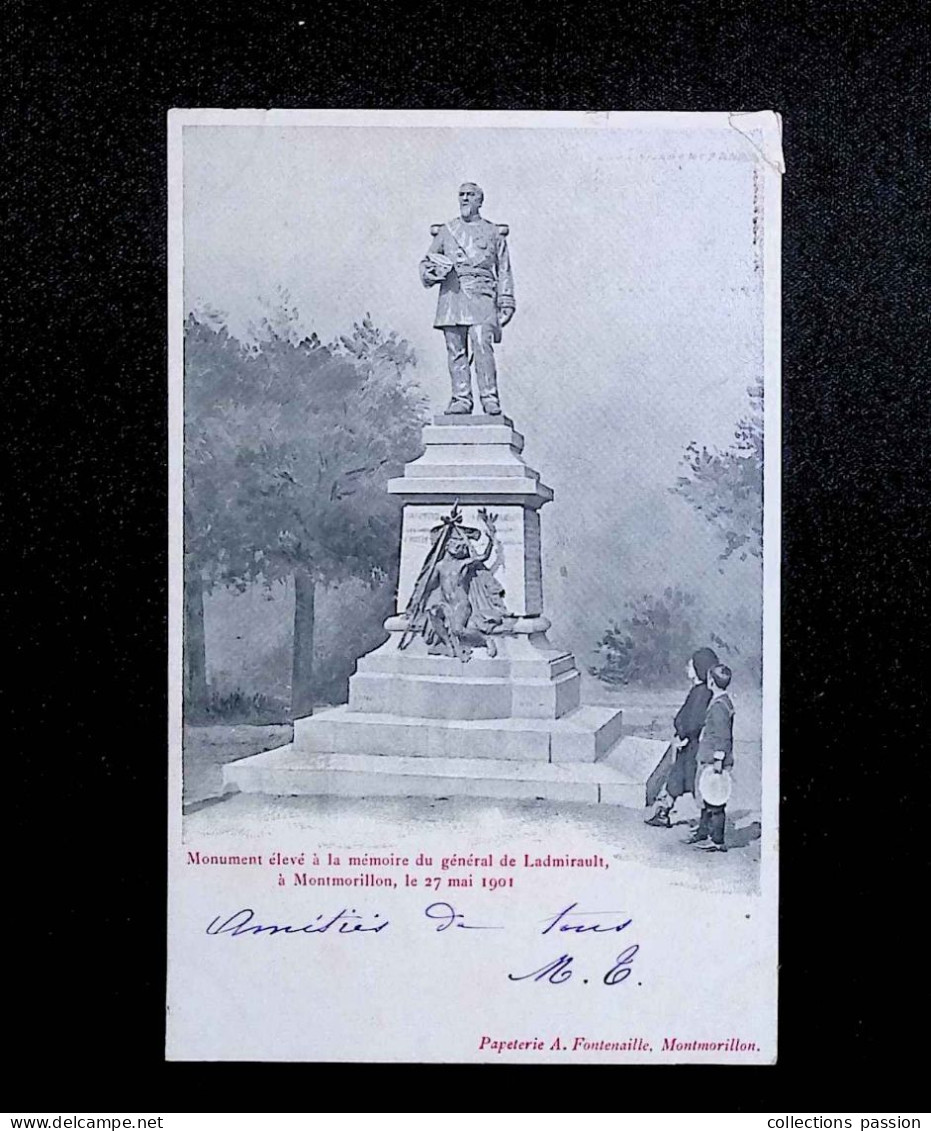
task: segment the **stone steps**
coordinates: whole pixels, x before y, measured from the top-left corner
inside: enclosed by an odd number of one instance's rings
[[[460,796],[507,800],[569,801],[640,808],[644,807],[664,744],[649,739],[627,738],[621,740],[604,760],[596,763],[548,763],[460,758],[452,759],[417,756],[314,753],[289,744],[224,766],[224,790],[285,796],[309,795],[423,797],[442,798]]]
[[[623,717],[615,708],[583,706],[557,719],[524,717],[481,719],[448,719],[353,711],[344,705],[295,721],[294,747],[307,752],[444,759],[493,760],[546,763],[591,762],[606,755],[621,737]]]

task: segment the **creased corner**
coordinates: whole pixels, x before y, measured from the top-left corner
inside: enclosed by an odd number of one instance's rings
[[[782,117],[775,110],[751,113],[728,113],[728,124],[745,139],[756,151],[765,163],[780,175],[784,175],[786,171],[782,146]]]

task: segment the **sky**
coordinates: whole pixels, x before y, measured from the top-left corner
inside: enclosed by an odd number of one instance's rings
[[[726,446],[748,405],[747,388],[763,371],[762,205],[755,148],[735,130],[419,127],[187,125],[184,129],[184,280],[186,309],[208,306],[225,313],[232,332],[243,335],[261,315],[260,300],[287,289],[307,331],[330,341],[366,314],[411,342],[419,361],[415,375],[438,411],[450,395],[442,333],[432,328],[437,291],[422,288],[417,267],[430,242],[429,226],[457,215],[456,189],[466,179],[483,185],[485,218],[507,224],[518,311],[496,350],[503,408],[526,438],[524,457],[556,494],[542,512],[545,605],[554,640],[585,654],[628,598],[676,584],[697,591],[712,612],[746,602],[756,617],[760,582],[754,569],[721,569],[708,525],[670,491],[688,443]]]

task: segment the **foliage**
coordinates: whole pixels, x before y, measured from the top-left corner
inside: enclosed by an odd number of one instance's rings
[[[283,302],[258,325],[251,343],[238,342],[216,318],[189,316],[185,329],[185,549],[208,582],[245,586],[257,580],[269,585],[301,568],[324,585],[350,577],[381,578],[394,562],[399,507],[385,491],[385,480],[419,452],[422,397],[405,375],[415,360],[408,343],[375,327],[368,316],[339,342],[324,347],[316,336],[299,336],[295,311]]]
[[[721,610],[716,619],[720,632],[713,631],[708,634],[709,641],[722,660],[738,672],[747,684],[759,683],[762,678],[762,629],[759,614],[740,604],[732,608]]]
[[[237,724],[266,725],[283,724],[291,721],[288,704],[282,700],[260,693],[249,693],[238,688],[234,691],[223,694],[210,692],[205,703],[194,710],[185,709],[185,722],[202,725]]]
[[[762,557],[762,487],[763,459],[762,382],[748,389],[750,397],[750,412],[736,425],[733,445],[722,451],[690,443],[683,458],[685,470],[671,490],[680,496],[709,522],[723,545],[719,558],[726,560],[737,554],[740,560]]]
[[[603,658],[602,666],[592,666],[589,672],[604,682],[613,685],[625,685],[629,683],[661,683],[677,675],[694,648],[695,633],[696,600],[693,594],[668,586],[660,597],[647,594],[625,603],[626,615],[619,621],[613,621],[599,642],[598,649]]]
[[[419,453],[425,401],[407,375],[416,362],[408,343],[374,325],[369,315],[336,342],[325,347],[316,335],[302,335],[297,311],[283,292],[244,342],[234,339],[216,314],[190,315],[185,326],[185,404],[184,515],[186,592],[219,584],[243,590],[256,583],[268,586],[293,576],[295,597],[291,692],[293,713],[311,712],[315,695],[313,668],[316,590],[353,578],[378,587],[396,570],[401,505],[385,491],[386,481]],[[189,623],[186,641],[198,638],[195,624]],[[188,603],[195,618],[200,596]]]

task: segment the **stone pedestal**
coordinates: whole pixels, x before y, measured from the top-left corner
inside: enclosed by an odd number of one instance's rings
[[[473,796],[577,800],[643,806],[654,789],[665,743],[623,737],[621,710],[580,705],[580,675],[572,655],[550,643],[543,602],[539,511],[554,495],[522,458],[523,439],[506,416],[442,416],[424,428],[425,452],[387,485],[404,503],[397,611],[385,624],[390,639],[360,660],[350,682],[349,704],[296,721],[293,744],[225,766],[224,779],[229,789],[290,794]],[[468,662],[429,653],[421,635],[400,648],[411,592],[431,546],[430,531],[458,503],[466,525],[481,527],[477,509],[483,507],[496,516],[497,546],[487,565],[504,588],[509,618],[495,634],[496,657],[477,647]]]
[[[388,490],[404,500],[404,508],[397,612],[405,610],[415,581],[430,546],[429,532],[458,500],[466,525],[480,526],[477,510],[483,506],[495,514],[498,536],[504,560],[494,573],[504,586],[508,609],[521,617],[541,617],[544,609],[540,552],[540,507],[554,497],[552,491],[540,482],[539,474],[526,465],[521,457],[524,440],[507,417],[467,416],[438,416],[424,430],[425,454],[406,466],[404,477],[389,481]]]

